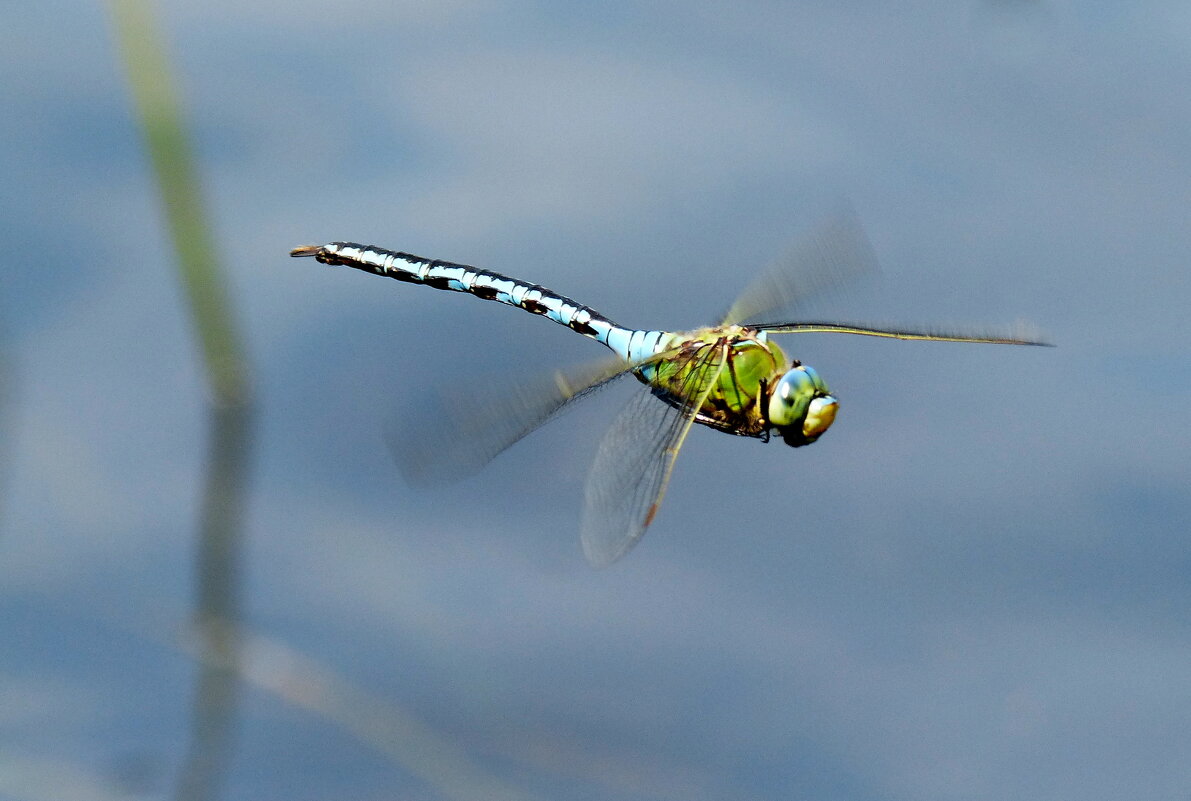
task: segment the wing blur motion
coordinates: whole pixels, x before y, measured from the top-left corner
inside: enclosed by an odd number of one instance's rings
[[[677,455],[694,422],[697,411],[702,406],[724,367],[723,355],[716,353],[714,358],[692,370],[691,379],[683,389],[685,403],[670,404],[645,387],[639,391],[617,417],[601,442],[586,484],[580,534],[585,556],[594,567],[605,567],[623,556],[638,542],[654,519],[666,490]]]
[[[454,480],[476,473],[495,457],[567,407],[627,373],[634,365],[616,357],[518,380],[505,375],[489,381],[471,379],[464,385],[433,393],[426,400],[426,408],[403,416],[391,426],[388,439],[399,468],[405,479],[415,486]]]
[[[663,360],[671,354],[664,352],[633,362],[614,357],[522,378],[502,374],[487,380],[471,378],[466,383],[433,393],[425,400],[423,409],[404,415],[389,427],[388,440],[401,474],[414,486],[448,482],[474,474],[499,454],[567,408],[642,365]]]
[[[827,218],[802,236],[787,254],[758,275],[742,292],[723,319],[722,324],[756,325],[796,317],[804,299],[850,284],[863,277],[879,275],[879,269],[874,252],[854,212],[844,209]]]

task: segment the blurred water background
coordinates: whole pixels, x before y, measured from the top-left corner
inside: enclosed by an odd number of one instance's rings
[[[1191,6],[1159,0],[1120,4],[1051,0],[873,3],[306,2],[48,2],[5,5],[0,62],[0,227],[7,243],[0,271],[0,799],[662,799],[1185,799],[1191,791],[1191,424],[1191,280]],[[825,299],[823,315],[945,324],[1037,322],[1059,348],[1030,350],[806,335],[781,344],[821,372],[843,404],[838,421],[818,444],[797,450],[695,430],[655,527],[626,560],[598,573],[584,563],[576,535],[585,469],[628,388],[613,388],[510,450],[479,475],[446,487],[412,490],[399,479],[380,432],[433,388],[603,356],[600,347],[528,314],[287,257],[290,247],[346,238],[485,267],[552,287],[629,325],[683,328],[713,321],[745,282],[844,197],[857,209],[884,269],[883,292]]]

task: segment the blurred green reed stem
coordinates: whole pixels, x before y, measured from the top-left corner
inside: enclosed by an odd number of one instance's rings
[[[200,623],[209,620],[238,620],[238,557],[246,492],[251,434],[251,402],[246,363],[234,324],[205,209],[165,51],[153,18],[151,0],[111,0],[117,44],[122,56],[136,112],[158,186],[182,284],[201,348],[211,403],[210,439],[205,488],[199,523],[196,617]],[[218,797],[233,751],[233,729],[238,690],[238,644],[234,628],[202,626],[202,648],[213,657],[202,661],[194,698],[190,747],[174,792],[179,801],[204,801]]]
[[[235,329],[215,253],[214,241],[206,214],[167,59],[152,17],[151,0],[111,0],[120,49],[146,146],[157,181],[183,285],[202,348],[207,378],[217,406],[247,403],[249,393],[242,349]]]

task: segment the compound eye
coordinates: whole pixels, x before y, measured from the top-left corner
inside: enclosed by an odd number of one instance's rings
[[[817,390],[812,374],[804,367],[797,367],[784,374],[774,388],[769,400],[768,417],[771,424],[779,428],[801,423]]]
[[[829,391],[826,384],[817,372],[817,371],[808,366],[804,366],[805,371],[809,375],[818,394],[823,395],[827,395]]]

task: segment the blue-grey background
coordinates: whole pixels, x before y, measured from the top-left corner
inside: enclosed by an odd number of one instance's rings
[[[250,363],[258,407],[243,560],[242,622],[252,637],[224,797],[234,799],[505,797],[573,799],[1187,799],[1191,793],[1190,297],[1191,8],[1185,1],[743,2],[167,2],[157,6]],[[0,315],[5,368],[0,483],[0,799],[171,797],[188,744],[197,662],[176,637],[193,613],[195,540],[208,434],[204,376],[105,5],[48,0],[4,5],[0,52]],[[627,324],[679,328],[711,322],[749,277],[844,197],[857,209],[884,267],[884,297],[832,300],[841,316],[937,323],[1037,323],[1059,348],[1024,349],[806,336],[782,344],[823,373],[843,404],[834,430],[799,451],[696,430],[684,451],[661,516],[637,550],[606,572],[585,565],[575,534],[585,469],[628,388],[613,389],[530,437],[473,479],[416,492],[398,478],[379,431],[430,388],[601,356],[599,347],[545,321],[493,305],[288,258],[292,246],[348,238],[487,267],[553,287]],[[367,710],[385,735],[352,728]]]

